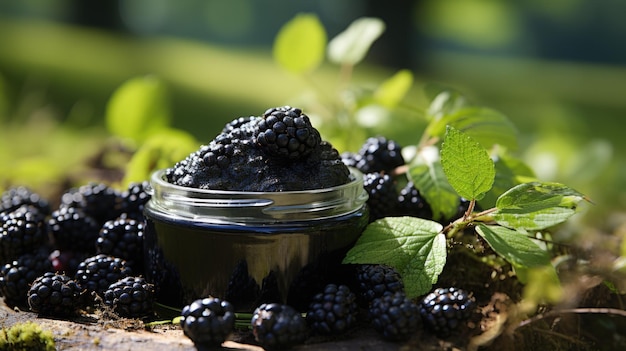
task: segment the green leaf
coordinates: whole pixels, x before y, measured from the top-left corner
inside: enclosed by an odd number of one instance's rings
[[[277,34],[273,47],[273,56],[275,60],[281,67],[290,72],[297,74],[313,71],[320,65],[324,58],[325,50],[327,43],[327,36],[324,28],[316,15],[312,14],[299,14],[284,25]]]
[[[585,199],[584,195],[562,184],[545,182],[530,182],[515,186],[500,196],[496,202],[496,210],[492,215],[498,224],[512,228],[527,230],[541,230],[563,222],[576,213],[577,205]]]
[[[163,82],[154,76],[144,76],[130,79],[121,85],[113,94],[107,104],[106,117],[106,127],[113,135],[124,138],[128,138],[137,142],[141,142],[153,132],[169,125],[170,121],[170,106],[168,93]]]
[[[338,64],[349,65],[355,65],[363,60],[366,54],[375,40],[378,39],[385,29],[385,24],[381,19],[364,17],[356,20],[351,23],[347,29],[340,33],[329,42],[328,49],[328,54],[330,61]]]
[[[476,230],[481,237],[483,237],[495,252],[513,265],[527,268],[543,266],[550,264],[550,255],[525,234],[511,229],[499,226],[491,225],[478,224]]]
[[[459,92],[446,87],[443,87],[434,83],[429,83],[424,89],[427,96],[431,101],[427,111],[427,117],[436,120],[440,119],[447,115],[449,115],[464,107],[469,105],[469,103],[465,97]]]
[[[371,223],[365,230],[356,243],[347,254],[342,263],[349,264],[386,264],[396,269],[402,275],[407,296],[414,297],[427,293],[437,281],[446,261],[446,239],[444,234],[440,233],[442,226],[436,222],[414,217],[387,217]]]
[[[459,203],[459,196],[449,183],[444,173],[441,163],[437,160],[432,162],[412,165],[409,171],[409,177],[431,208],[433,214],[433,218],[437,220],[450,218],[456,214]]]
[[[389,108],[395,107],[405,96],[413,83],[413,74],[408,70],[404,69],[399,71],[391,77],[384,81],[383,81],[374,94],[376,101]]]
[[[513,187],[522,183],[535,180],[536,177],[533,171],[522,161],[507,155],[501,155],[494,161],[495,169],[495,178],[493,186],[490,191],[488,191],[478,204],[484,209],[492,208],[494,207],[498,197]]]
[[[133,182],[140,182],[149,179],[152,172],[161,169],[170,167],[180,160],[183,159],[198,148],[198,143],[193,136],[181,130],[175,129],[162,129],[149,137],[133,155],[130,161],[127,165],[125,175],[123,182],[125,186]]]
[[[486,192],[490,190],[493,184],[495,177],[495,171],[494,164],[486,150],[477,142],[467,135],[458,130],[453,127],[449,126],[445,136],[441,151],[441,161],[444,172],[450,184],[460,196],[469,200],[475,199],[480,200]]]
[[[446,131],[448,124],[468,135],[483,145],[483,147],[489,149],[497,144],[513,150],[518,148],[517,137],[517,131],[513,123],[504,115],[496,110],[480,107],[463,107],[451,111],[435,122],[428,126],[428,132],[430,136],[442,136]]]

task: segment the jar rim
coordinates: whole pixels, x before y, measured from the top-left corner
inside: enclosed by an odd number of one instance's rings
[[[342,216],[358,211],[364,206],[368,196],[363,186],[363,174],[355,168],[350,167],[350,182],[329,188],[275,192],[261,192],[218,190],[186,187],[169,183],[165,177],[165,169],[155,171],[151,176],[149,190],[152,199],[146,204],[146,212],[174,220],[183,220],[206,223],[241,225],[265,223],[265,224],[300,221],[317,220]]]

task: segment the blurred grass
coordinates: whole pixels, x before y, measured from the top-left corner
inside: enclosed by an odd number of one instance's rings
[[[107,101],[115,89],[128,79],[139,75],[158,74],[169,87],[173,105],[173,126],[190,132],[202,142],[212,139],[225,123],[236,117],[262,113],[268,107],[294,103],[311,94],[311,83],[283,72],[273,61],[269,50],[260,48],[234,49],[174,38],[133,38],[99,31],[40,21],[24,21],[3,19],[0,24],[0,73],[5,76],[9,86],[19,88],[7,94],[16,105],[37,90],[61,112],[59,126],[46,129],[35,120],[24,124],[35,129],[20,136],[17,127],[3,127],[0,158],[2,165],[12,164],[18,154],[27,169],[29,163],[46,162],[46,156],[58,155],[63,147],[47,148],[45,143],[78,145],[80,149],[60,168],[77,167],[76,160],[94,151],[106,137],[102,119]],[[619,127],[626,108],[626,100],[621,96],[626,87],[626,68],[486,57],[439,52],[427,56],[428,70],[418,77],[406,100],[412,109],[426,107],[422,87],[430,81],[450,84],[480,103],[504,112],[521,131],[522,150],[520,154],[546,178],[568,184],[589,195],[596,203],[590,212],[599,222],[607,212],[626,210],[626,161],[623,157],[626,144]],[[364,64],[358,66],[353,81],[354,85],[371,86],[392,75],[390,70]],[[376,130],[405,144],[416,142],[421,132],[391,119],[388,125]],[[338,67],[325,65],[311,77],[325,93],[333,95],[338,83]],[[24,118],[27,108],[13,106],[14,116],[4,116],[5,120]],[[23,150],[31,138],[38,139],[34,150]],[[61,136],[60,127],[68,127],[74,132],[73,136]],[[411,116],[414,126],[423,122]]]

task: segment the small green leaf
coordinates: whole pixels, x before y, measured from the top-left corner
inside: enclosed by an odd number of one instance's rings
[[[351,65],[355,65],[363,60],[366,54],[375,40],[378,39],[385,29],[385,24],[381,19],[364,17],[356,20],[351,23],[347,29],[340,33],[329,42],[328,49],[328,54],[330,61],[338,64]]]
[[[476,230],[487,242],[495,252],[506,260],[511,264],[528,268],[548,265],[550,262],[550,254],[542,249],[529,237],[525,234],[511,229],[499,226],[491,225],[478,224]]]
[[[456,214],[459,203],[459,196],[449,183],[445,176],[441,163],[437,161],[432,162],[412,165],[409,171],[409,177],[429,205],[433,214],[433,218],[437,220],[451,218]]]
[[[384,81],[383,81],[374,94],[376,101],[389,108],[395,107],[405,96],[413,83],[413,74],[408,70],[404,69],[399,71],[391,77]]]
[[[313,71],[320,65],[324,58],[325,49],[327,44],[327,36],[324,28],[316,15],[312,14],[299,14],[284,25],[277,34],[273,47],[273,55],[276,62],[282,67],[288,71],[297,74]]]
[[[474,199],[479,200],[483,197],[485,193],[492,188],[495,177],[495,171],[494,164],[486,150],[478,143],[468,136],[453,127],[449,126],[445,136],[441,151],[441,161],[444,172],[450,184],[460,196],[470,200]]]
[[[504,115],[496,110],[480,107],[462,107],[452,111],[427,127],[430,136],[442,136],[446,131],[448,125],[453,127],[468,135],[480,143],[484,148],[488,149],[497,144],[513,150],[518,148],[517,139],[517,131],[513,123]]]
[[[563,222],[576,213],[577,205],[585,199],[584,195],[562,184],[545,182],[530,182],[515,186],[500,196],[496,202],[496,210],[492,215],[498,224],[512,228],[528,230],[541,230]]]
[[[431,101],[427,111],[427,117],[428,117],[434,120],[439,120],[445,116],[452,114],[462,108],[469,105],[469,103],[463,95],[457,91],[444,87],[442,87],[434,83],[432,83],[427,85],[424,89],[427,96]]]
[[[437,280],[445,265],[447,252],[445,235],[441,233],[442,225],[436,222],[414,217],[387,217],[371,223],[365,230],[356,243],[347,254],[342,263],[347,264],[386,264],[397,269],[403,279],[407,296],[414,297],[421,295],[429,291]]]
[[[193,136],[181,130],[175,129],[162,129],[149,137],[133,155],[130,161],[127,165],[123,183],[125,187],[132,182],[141,182],[150,178],[151,173],[159,169],[170,167],[176,162],[184,158],[198,148],[198,143]]]
[[[168,126],[170,122],[170,112],[169,96],[163,82],[154,76],[144,76],[130,79],[121,85],[113,94],[107,104],[106,117],[106,126],[111,133],[119,137],[131,139],[140,143],[154,131]]]

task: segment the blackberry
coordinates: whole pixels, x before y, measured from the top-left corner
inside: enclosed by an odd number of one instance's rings
[[[44,315],[59,317],[69,316],[74,315],[81,306],[81,288],[76,282],[66,275],[48,272],[35,279],[27,294],[28,298],[28,303],[32,311]]]
[[[61,207],[53,212],[48,220],[49,233],[53,243],[57,249],[87,252],[91,254],[95,253],[95,244],[101,226],[94,218],[88,215],[80,208],[72,207]]]
[[[144,216],[143,212],[145,204],[150,200],[151,196],[148,191],[149,187],[149,181],[144,181],[142,182],[134,182],[128,185],[126,189],[119,194],[118,208],[117,212],[121,214],[125,214],[126,217],[138,220],[143,220]]]
[[[10,212],[24,205],[31,205],[37,208],[45,215],[50,214],[51,210],[49,202],[38,194],[26,187],[22,186],[11,188],[2,193],[0,200],[0,212]]]
[[[95,219],[100,225],[104,224],[107,220],[115,219],[119,214],[118,210],[119,194],[116,190],[103,183],[89,183],[76,188],[72,188],[62,194],[60,207],[74,207],[79,208],[87,214]]]
[[[398,203],[398,216],[410,216],[429,219],[432,218],[432,211],[429,205],[421,195],[419,191],[415,186],[413,182],[408,182],[399,192],[397,201]]]
[[[451,332],[459,327],[465,321],[470,318],[475,306],[475,300],[469,293],[462,289],[451,287],[446,288],[437,288],[423,298],[420,304],[419,312],[426,327],[438,336],[443,337],[449,336]]]
[[[139,273],[142,271],[141,267],[143,263],[143,246],[145,222],[133,219],[125,218],[118,218],[118,219],[107,221],[99,231],[95,246],[97,254],[104,254],[125,260],[128,266],[132,268],[135,273]]]
[[[357,282],[359,286],[360,297],[364,307],[368,307],[374,299],[393,294],[397,292],[404,292],[404,283],[399,273],[392,267],[381,264],[364,264],[357,266],[356,271]]]
[[[87,258],[78,265],[75,277],[76,282],[84,289],[91,292],[95,292],[102,297],[109,286],[119,280],[132,275],[132,270],[123,259],[104,254],[99,254]]]
[[[300,109],[287,106],[268,109],[263,115],[263,120],[258,123],[257,130],[255,134],[256,142],[259,146],[267,155],[280,159],[289,159],[291,160],[304,158],[312,152],[321,142],[321,138],[318,131],[312,126],[308,116],[302,113]]]
[[[340,334],[348,330],[356,323],[358,307],[356,303],[356,295],[345,285],[327,284],[323,291],[314,296],[306,315],[306,320],[312,331],[316,333],[325,335]]]
[[[368,173],[364,175],[364,187],[369,196],[367,201],[370,211],[370,222],[374,221],[381,218],[395,215],[397,211],[397,198],[398,196],[396,186],[394,180],[390,175],[375,172],[373,173]]]
[[[53,271],[60,272],[72,277],[74,276],[80,263],[86,258],[92,255],[81,251],[61,250],[56,249],[51,252],[48,257],[49,261],[51,262]]]
[[[288,305],[275,303],[261,305],[255,309],[251,321],[252,328],[255,339],[262,347],[269,350],[274,349],[286,349],[304,342],[308,336],[308,332],[307,323],[304,317],[292,307]]]
[[[362,158],[360,154],[351,152],[343,152],[340,156],[342,161],[346,166],[351,167],[358,168],[357,166],[360,161]]]
[[[0,264],[7,263],[26,253],[31,253],[37,249],[48,244],[48,232],[44,214],[40,212],[38,208],[31,205],[23,205],[13,211],[0,214]]]
[[[224,126],[222,130],[222,134],[231,134],[231,136],[233,132],[241,139],[247,139],[252,136],[254,129],[254,124],[262,118],[255,116],[249,116],[247,117],[240,117],[233,120],[229,122]],[[243,132],[243,134],[236,134],[241,132]],[[243,138],[240,136],[244,136]]]
[[[183,330],[185,336],[191,339],[198,350],[206,349],[219,346],[227,339],[234,329],[236,318],[233,306],[228,301],[213,297],[198,299],[188,305],[184,306],[182,310],[180,324]]]
[[[104,292],[103,300],[106,305],[111,307],[120,317],[135,318],[149,317],[154,311],[154,285],[149,283],[142,277],[132,276],[128,276],[110,285],[108,289]]]
[[[30,287],[34,280],[45,273],[52,270],[52,265],[48,258],[48,252],[45,250],[38,250],[34,253],[24,254],[15,260],[6,264],[0,268],[0,295],[4,296],[5,303],[10,306],[27,306],[27,294]]]
[[[378,137],[371,137],[366,140],[358,152],[360,156],[356,163],[356,167],[364,173],[383,172],[387,173],[392,171],[396,168],[405,164],[405,161],[401,152],[402,148],[396,141],[388,139],[379,135]]]
[[[404,341],[409,339],[421,327],[421,323],[418,306],[402,292],[395,292],[395,293],[382,296],[373,300],[369,310],[369,316],[373,327],[384,339],[395,341]]]

